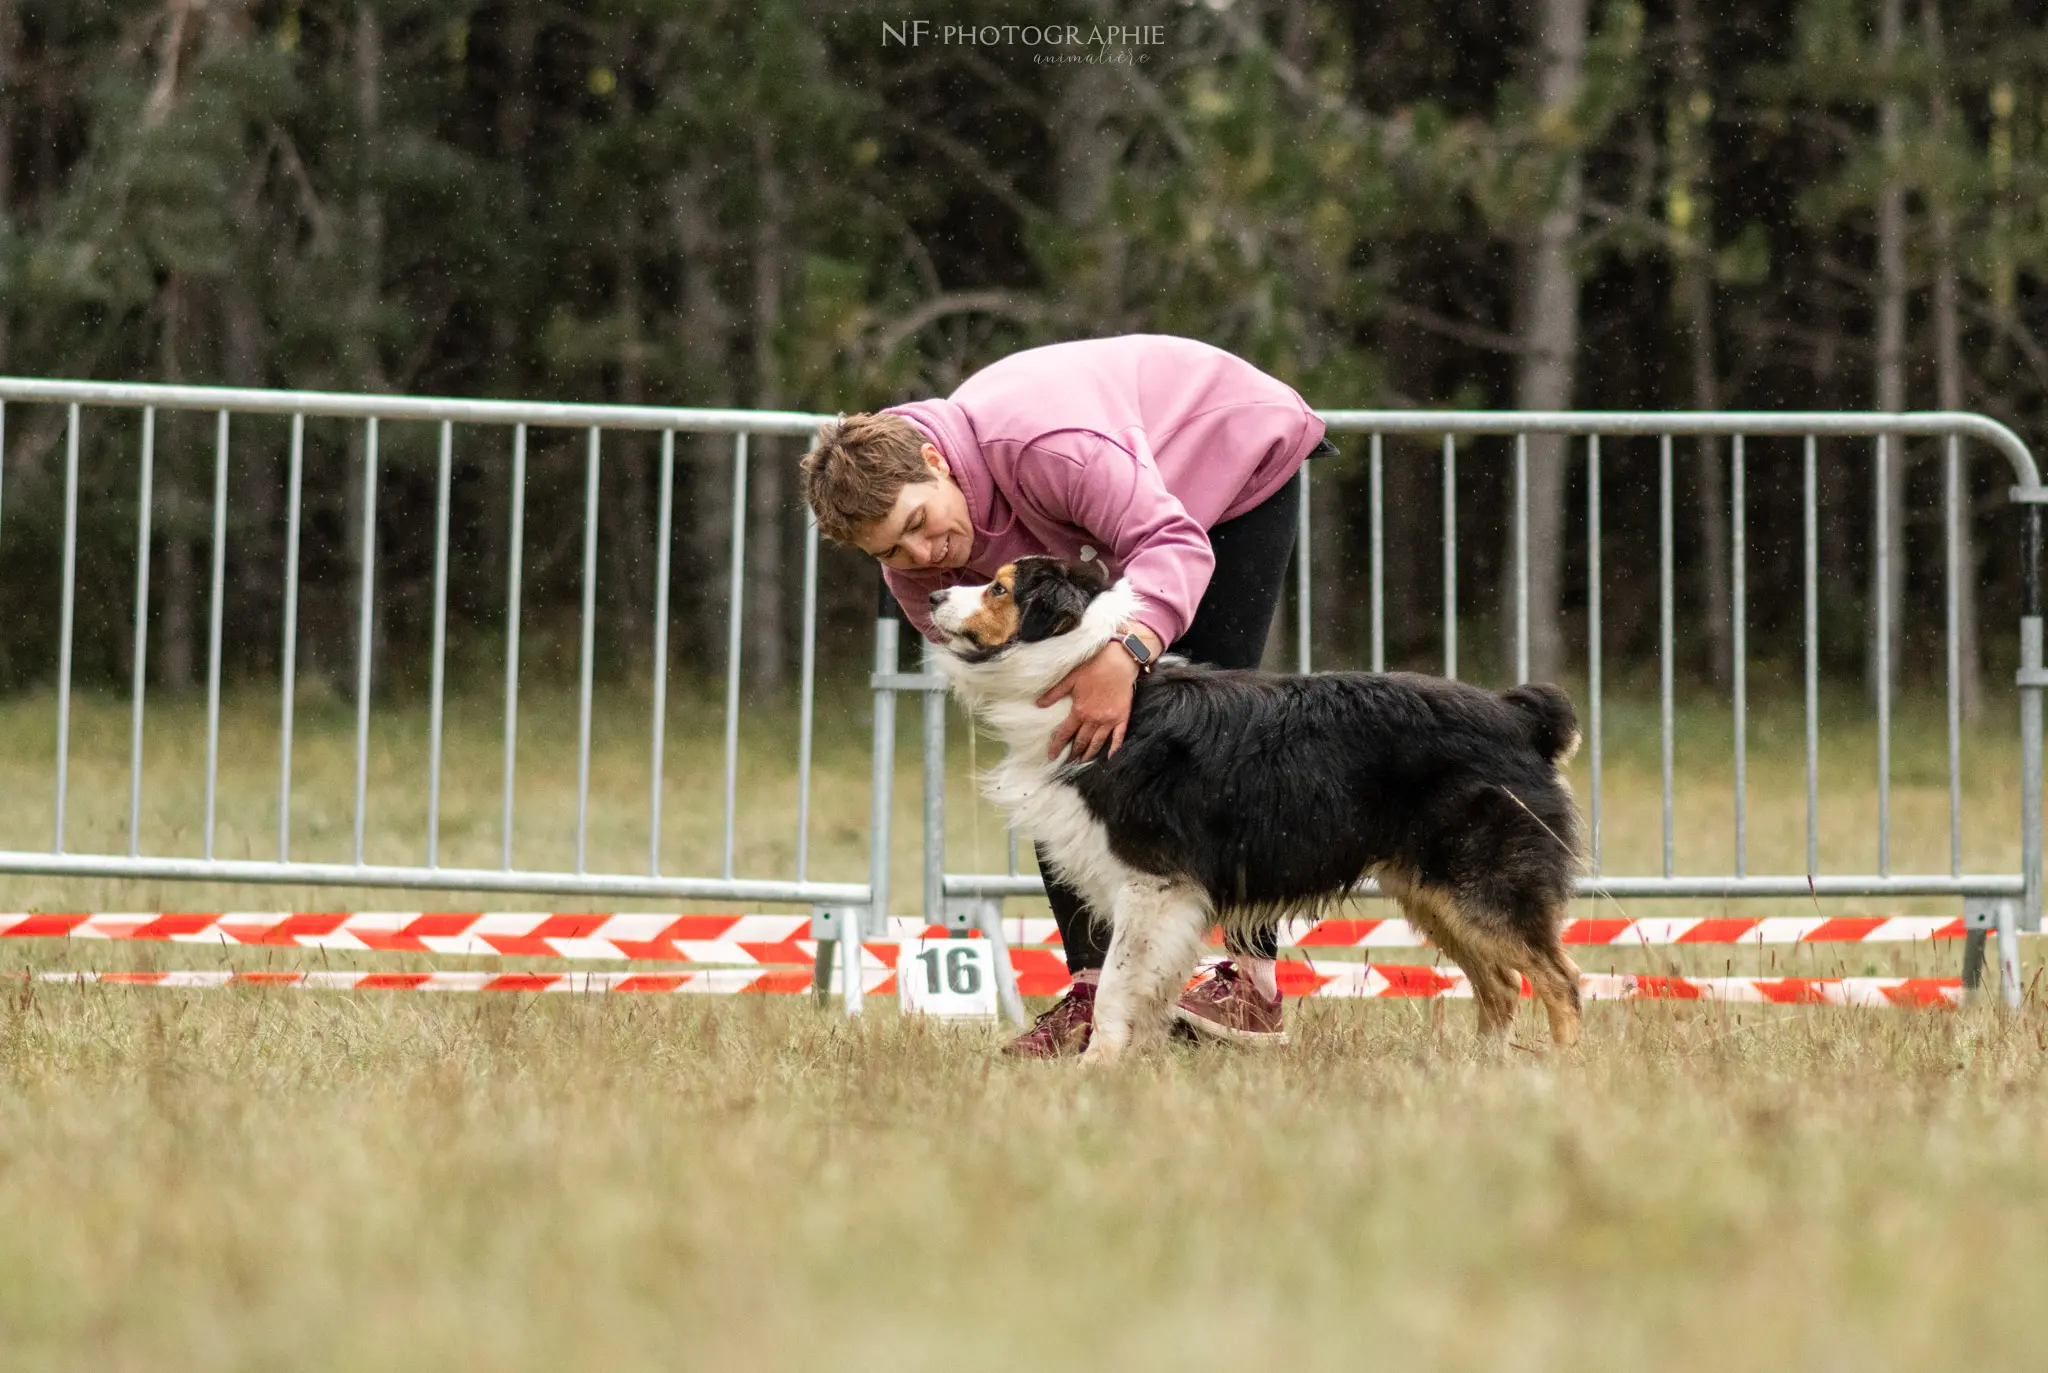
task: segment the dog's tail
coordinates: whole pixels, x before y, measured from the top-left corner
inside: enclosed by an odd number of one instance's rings
[[[1522,712],[1530,724],[1532,745],[1555,764],[1567,763],[1577,750],[1581,737],[1575,710],[1565,692],[1552,684],[1531,683],[1517,686],[1500,693],[1502,699]]]

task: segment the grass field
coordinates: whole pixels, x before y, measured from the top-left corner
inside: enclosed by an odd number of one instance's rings
[[[996,1031],[818,1012],[808,1001],[155,992],[0,983],[0,1351],[10,1368],[1181,1367],[1419,1368],[2042,1367],[2048,1332],[2024,1296],[2048,1263],[2048,1016],[1597,1005],[1579,1053],[1551,1058],[1532,1016],[1505,1063],[1475,1053],[1469,1004],[1298,1003],[1296,1047],[1272,1058],[1178,1049],[1114,1075],[991,1061]],[[475,898],[8,879],[7,909],[484,908]],[[644,703],[602,710],[593,770],[592,866],[640,867],[646,852]],[[822,710],[813,871],[857,878],[865,850],[866,757],[857,696]],[[536,695],[522,729],[521,862],[563,861],[574,816],[573,710]],[[737,871],[772,876],[793,851],[793,730],[785,713],[747,717]],[[1611,871],[1654,870],[1659,844],[1655,710],[1610,708],[1607,856]],[[683,698],[671,723],[668,868],[716,871],[719,832],[716,712]],[[1938,708],[1907,702],[1895,762],[1895,866],[1947,869],[1946,771]],[[1803,867],[1804,809],[1797,713],[1771,708],[1752,728],[1751,868]],[[301,718],[294,846],[305,857],[346,856],[353,717],[313,700]],[[236,697],[226,713],[220,853],[265,856],[275,844],[272,705]],[[451,714],[444,862],[497,861],[496,709],[459,701]],[[1723,870],[1731,828],[1725,718],[1706,704],[1686,707],[1680,758],[1680,870]],[[126,715],[119,703],[82,701],[74,719],[71,843],[126,848]],[[1854,704],[1831,702],[1823,771],[1824,867],[1870,861],[1873,755]],[[423,715],[394,708],[373,748],[371,855],[416,861],[424,812]],[[183,702],[152,718],[147,846],[196,853],[203,718]],[[1967,740],[1966,866],[2013,867],[2018,775],[2007,708]],[[48,843],[49,701],[0,703],[0,826],[22,848]],[[1953,971],[1950,946],[1743,953],[1654,951],[1582,963],[1695,971]],[[311,954],[21,942],[5,949],[13,969],[295,961]],[[971,744],[954,729],[953,865],[998,867],[1002,829],[961,783]],[[900,773],[897,910],[915,903],[916,761],[906,746]],[[1831,903],[1826,909],[1953,910],[1953,903]]]

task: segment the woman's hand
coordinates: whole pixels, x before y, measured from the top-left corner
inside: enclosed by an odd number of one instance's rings
[[[1070,713],[1052,735],[1047,758],[1055,759],[1071,740],[1074,761],[1089,761],[1106,745],[1111,756],[1123,742],[1139,666],[1127,650],[1113,641],[1039,698],[1036,704],[1046,708],[1065,698],[1072,697]]]

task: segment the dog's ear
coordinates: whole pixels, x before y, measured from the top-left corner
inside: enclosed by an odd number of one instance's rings
[[[1070,579],[1087,588],[1095,595],[1108,590],[1111,584],[1111,577],[1108,569],[1099,558],[1064,564]]]
[[[1103,589],[1085,564],[1068,564],[1052,558],[1036,556],[1018,560],[1013,591],[1020,616],[1017,638],[1020,642],[1038,642],[1072,630],[1079,622],[1090,601]]]
[[[1023,603],[1018,638],[1021,642],[1038,642],[1070,631],[1078,624],[1086,604],[1080,592],[1069,584],[1048,579],[1039,583],[1028,600]]]

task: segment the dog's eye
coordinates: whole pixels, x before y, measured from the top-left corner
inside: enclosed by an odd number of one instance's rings
[[[1000,598],[1008,594],[1008,589],[999,583],[995,583],[990,586],[987,593],[990,598]]]

